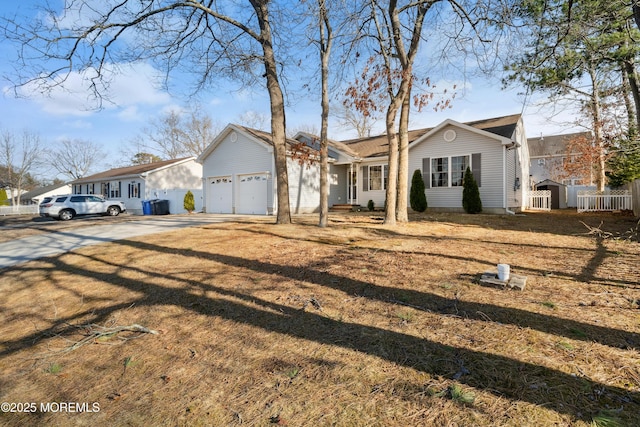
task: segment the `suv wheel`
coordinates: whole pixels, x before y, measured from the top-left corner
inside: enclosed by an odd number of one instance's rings
[[[107,215],[111,216],[115,216],[119,215],[120,211],[120,208],[116,206],[110,206],[107,210]]]
[[[65,221],[71,220],[74,216],[74,212],[70,210],[66,209],[59,212],[59,219]]]

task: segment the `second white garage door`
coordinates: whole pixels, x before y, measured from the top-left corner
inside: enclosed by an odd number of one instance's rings
[[[215,177],[210,179],[208,206],[207,211],[211,213],[232,213],[232,195],[233,193],[232,180],[231,176],[224,176],[222,177]]]
[[[268,174],[262,173],[239,175],[236,180],[237,187],[236,192],[236,213],[241,214],[255,214],[266,215],[268,210],[267,208],[268,194]]]

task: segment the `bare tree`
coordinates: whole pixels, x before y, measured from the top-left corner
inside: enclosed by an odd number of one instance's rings
[[[259,113],[255,111],[246,111],[238,116],[237,120],[239,124],[247,127],[256,129],[260,130],[264,129],[268,118],[263,114]]]
[[[375,68],[376,75],[367,83],[376,90],[381,87],[386,93],[385,125],[388,142],[388,178],[386,190],[386,201],[385,224],[394,225],[396,221],[407,222],[408,190],[408,128],[412,85],[418,80],[414,68],[416,57],[420,48],[428,37],[422,32],[428,12],[431,18],[426,21],[428,31],[439,31],[439,39],[448,41],[449,45],[442,50],[441,59],[446,57],[446,51],[458,49],[478,59],[478,68],[490,70],[495,68],[494,56],[485,51],[486,38],[481,35],[486,32],[499,41],[509,9],[502,1],[457,1],[441,0],[389,1],[369,0],[370,16],[363,26],[363,40],[373,40],[374,47],[370,48],[377,53],[377,57],[367,65]],[[364,103],[360,102],[358,108],[372,108],[367,102],[376,103],[369,95],[365,94]],[[446,108],[451,99],[438,102],[437,108]],[[438,20],[447,23],[447,27],[440,29],[437,25]],[[422,103],[423,95],[417,95],[418,104]],[[437,4],[449,5],[438,9]]]
[[[11,195],[12,205],[18,205],[20,200],[20,195],[29,181],[30,174],[40,162],[43,152],[40,142],[40,137],[36,134],[25,130],[20,137],[9,131],[3,131],[1,136],[0,145],[0,165],[4,165],[6,169],[6,176],[3,181],[12,189]]]
[[[151,121],[150,125],[144,128],[141,135],[135,141],[138,146],[150,151],[155,152],[165,159],[173,159],[192,156],[198,157],[213,140],[222,129],[220,125],[214,123],[209,115],[198,112],[200,109],[191,109],[187,112],[172,110]]]
[[[291,223],[288,186],[284,95],[281,86],[279,73],[283,62],[278,62],[276,49],[286,49],[289,42],[275,36],[271,20],[276,4],[269,0],[231,0],[220,2],[213,0],[150,0],[146,1],[128,0],[97,2],[90,0],[66,0],[63,10],[45,9],[38,19],[27,27],[16,20],[4,20],[4,36],[21,43],[17,51],[20,56],[21,68],[28,74],[19,76],[20,83],[44,91],[64,84],[72,73],[79,72],[89,77],[94,95],[100,100],[108,93],[109,73],[114,64],[149,60],[156,61],[167,73],[167,82],[172,71],[182,69],[195,76],[197,89],[201,89],[225,77],[245,79],[247,84],[253,84],[259,79],[265,83],[270,99],[271,131],[274,144],[277,193],[277,223]]]
[[[70,178],[73,180],[83,178],[99,161],[105,157],[105,153],[100,146],[89,141],[77,139],[64,139],[57,144],[56,148],[47,150],[50,159],[50,163],[53,168],[61,174]]]
[[[367,114],[366,115],[357,109],[352,107],[351,103],[352,99],[350,98],[345,98],[342,105],[336,106],[332,106],[331,110],[333,117],[337,118],[340,126],[345,129],[355,130],[358,138],[366,138],[371,136],[371,133],[374,127],[380,119],[377,115]]]
[[[422,28],[426,14],[435,1],[418,2],[405,6],[398,6],[397,0],[392,0],[386,3],[371,0],[371,22],[374,28],[372,32],[378,46],[382,65],[380,72],[388,98],[388,102],[385,116],[385,126],[389,146],[388,153],[388,178],[386,192],[386,209],[384,223],[388,225],[396,224],[396,215],[398,185],[406,187],[406,175],[404,181],[399,181],[399,141],[396,129],[396,118],[401,107],[410,94],[410,85],[413,75],[413,66],[418,50],[422,36]],[[406,46],[404,30],[408,31],[408,49]],[[406,121],[402,119],[401,124],[408,125],[408,116]],[[407,12],[406,17],[402,21],[400,15]],[[406,196],[403,208],[406,216]],[[407,221],[402,216],[400,220]]]

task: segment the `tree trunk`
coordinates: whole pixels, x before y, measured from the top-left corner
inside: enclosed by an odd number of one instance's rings
[[[606,159],[602,113],[602,109],[599,86],[594,68],[593,67],[589,70],[593,88],[593,96],[591,102],[591,110],[594,126],[594,134],[597,151],[597,156],[595,168],[596,170],[596,177],[595,181],[598,191],[604,191],[606,177],[605,173]]]
[[[396,225],[396,205],[398,169],[398,137],[395,130],[395,119],[397,115],[398,107],[397,97],[390,105],[386,114],[386,125],[387,139],[389,144],[388,155],[388,179],[386,188],[385,215],[384,224],[389,225]],[[384,172],[381,180],[384,182]]]
[[[407,210],[408,202],[408,163],[409,159],[408,152],[408,135],[410,108],[410,100],[411,94],[409,89],[406,94],[402,105],[400,118],[398,135],[399,141],[398,176],[397,202],[396,211],[396,218],[398,222],[408,222],[408,214]]]
[[[259,41],[263,50],[264,58],[265,73],[270,100],[271,118],[271,130],[274,147],[277,194],[277,211],[276,224],[287,224],[291,223],[289,196],[287,162],[286,133],[286,123],[283,93],[278,80],[277,67],[272,42],[272,34],[269,19],[268,0],[250,0],[258,20],[261,32]]]
[[[638,74],[635,65],[632,61],[628,60],[629,61],[624,61],[624,73],[628,82],[629,89],[632,95],[634,103],[635,123],[630,120],[629,124],[630,129],[634,127],[636,131],[640,131],[640,91],[638,83]]]
[[[328,203],[329,189],[328,176],[329,172],[328,155],[328,128],[329,102],[328,83],[329,61],[333,36],[331,27],[329,21],[324,0],[319,0],[320,16],[320,38],[321,70],[321,88],[322,93],[321,98],[321,105],[322,109],[321,116],[320,155],[321,160],[320,169],[320,204],[319,227],[327,227],[328,223]]]

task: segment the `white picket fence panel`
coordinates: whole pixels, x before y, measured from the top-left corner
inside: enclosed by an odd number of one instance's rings
[[[19,205],[17,206],[0,206],[0,216],[15,215],[28,215],[35,214],[35,215],[39,214],[39,205]]]
[[[536,211],[551,211],[551,190],[538,190],[536,191],[529,191],[529,200],[528,209]]]
[[[612,211],[631,210],[633,209],[631,192],[626,190],[611,190],[603,192],[593,191],[582,191],[578,192],[577,201],[577,212],[583,212]]]

